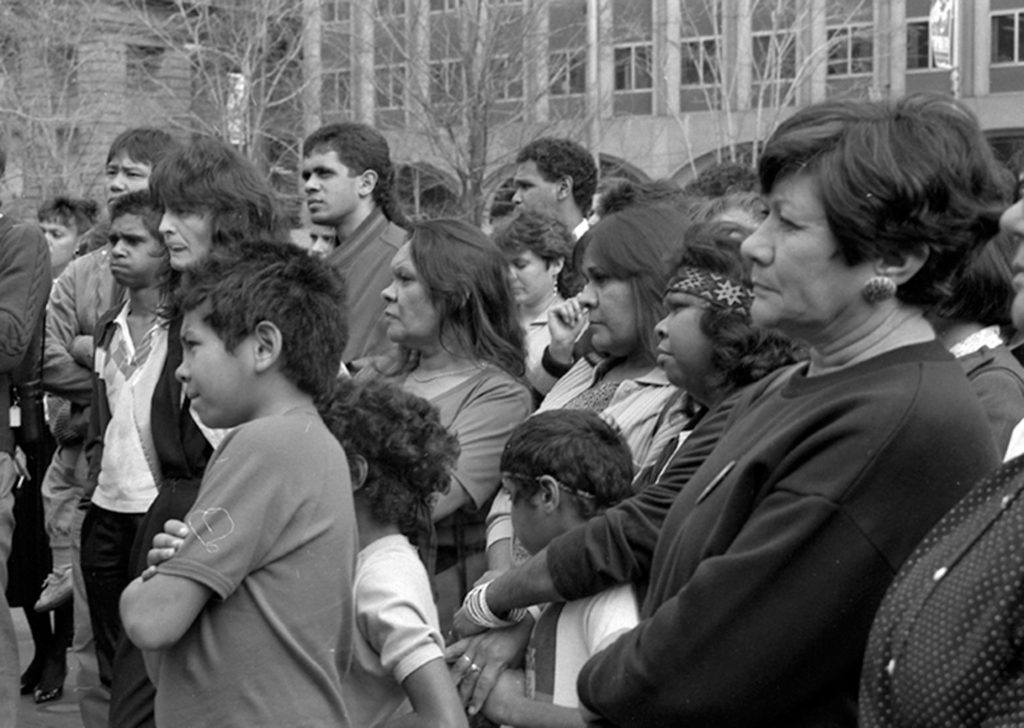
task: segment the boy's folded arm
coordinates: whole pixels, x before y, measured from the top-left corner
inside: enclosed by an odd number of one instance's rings
[[[120,613],[125,633],[139,649],[150,650],[164,649],[178,642],[195,620],[214,592],[208,587],[190,579],[158,572],[144,581],[141,577],[134,579],[123,592],[120,601]]]

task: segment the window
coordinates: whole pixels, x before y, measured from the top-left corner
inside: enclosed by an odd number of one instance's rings
[[[681,59],[682,65],[681,80],[682,86],[713,86],[717,84],[718,78],[717,68],[718,64],[717,47],[718,43],[716,38],[704,38],[681,41]]]
[[[406,66],[402,64],[381,65],[375,68],[376,90],[376,108],[381,109],[402,109],[405,104],[404,98],[406,82]]]
[[[154,46],[127,45],[126,62],[127,87],[130,92],[151,92],[158,88],[157,81],[165,54],[165,48]]]
[[[827,74],[831,76],[840,75],[857,75],[870,74],[873,69],[873,49],[872,26],[866,25],[848,25],[828,28],[828,59]]]
[[[350,110],[350,95],[351,75],[349,70],[338,70],[324,71],[322,77],[321,100],[323,108],[330,111],[345,111]]]
[[[581,94],[585,93],[586,81],[586,49],[577,49],[575,50],[562,50],[549,54],[549,64],[550,94],[559,96]]]
[[[494,98],[498,100],[518,100],[524,97],[522,64],[520,59],[512,59],[505,56],[496,58],[490,63],[488,77],[494,91]]]
[[[351,16],[351,9],[350,0],[323,0],[321,5],[324,22],[345,22],[350,20]]]
[[[614,90],[619,91],[627,91],[653,88],[652,67],[652,48],[650,44],[635,44],[627,46],[619,46],[614,49]]]
[[[753,34],[753,62],[756,79],[760,81],[793,81],[796,77],[796,51],[794,34],[790,31],[770,31]]]
[[[1024,63],[1024,11],[1017,11],[991,15],[992,39],[992,55],[991,60],[993,64],[1010,63]]]
[[[460,59],[446,59],[430,62],[430,98],[433,103],[460,103],[463,99],[464,77],[464,69]]]
[[[930,48],[929,23],[927,19],[921,20],[907,21],[907,51],[906,62],[907,70],[918,70],[935,69],[936,67]]]
[[[405,12],[405,0],[377,0],[376,4],[377,8],[378,16],[383,17],[403,16]]]
[[[437,12],[454,11],[461,8],[462,0],[430,0],[430,12]]]

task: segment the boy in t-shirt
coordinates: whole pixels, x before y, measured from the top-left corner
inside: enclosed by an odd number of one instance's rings
[[[351,382],[339,381],[338,390],[324,412],[325,421],[343,446],[348,457],[355,490],[354,496],[360,541],[355,580],[356,631],[352,667],[341,683],[352,724],[364,728],[391,725],[391,720],[418,718],[423,724],[456,728],[467,725],[466,715],[444,659],[444,647],[428,574],[408,536],[416,533],[420,519],[428,519],[434,499],[448,487],[459,449],[458,440],[441,425],[437,410],[429,402],[394,385],[378,381]]]
[[[542,550],[550,541],[632,495],[633,468],[631,451],[615,427],[590,410],[551,410],[534,415],[514,429],[501,456],[502,485],[511,498],[513,529],[524,548],[532,554]],[[586,599],[546,605],[534,626],[526,651],[524,670],[503,671],[483,707],[484,716],[495,722],[526,728],[547,728],[552,726],[585,725],[577,707],[576,679],[584,663],[613,639],[638,624],[638,604],[632,587],[623,584]],[[486,582],[474,588],[465,599],[462,614],[482,627],[501,627],[526,616],[523,609],[499,618],[486,607]],[[464,654],[453,668],[456,675],[480,669]]]
[[[178,299],[183,316],[182,330],[183,360],[176,373],[198,417],[210,428],[231,428],[208,464],[196,502],[184,520],[189,531],[173,556],[133,581],[121,596],[121,614],[127,636],[146,653],[147,669],[156,687],[156,725],[222,726],[343,726],[349,723],[341,692],[341,675],[348,669],[352,638],[352,578],[358,544],[348,464],[341,446],[321,420],[314,402],[331,391],[347,336],[342,279],[321,261],[286,243],[251,243],[241,251],[216,250],[185,273]]]

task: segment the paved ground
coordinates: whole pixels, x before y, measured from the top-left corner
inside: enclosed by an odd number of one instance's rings
[[[17,728],[83,728],[77,705],[73,697],[70,679],[65,684],[65,695],[59,700],[37,706],[30,695],[21,697],[19,707],[19,716]],[[33,652],[31,638],[23,612],[19,607],[12,610],[19,641],[19,655],[23,670],[31,659]]]

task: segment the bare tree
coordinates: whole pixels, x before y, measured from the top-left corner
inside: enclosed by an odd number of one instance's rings
[[[107,114],[106,100],[83,92],[89,75],[96,72],[95,55],[98,32],[105,18],[101,8],[90,0],[35,0],[0,4],[0,116],[12,162],[8,171],[17,177],[10,181],[26,199],[37,199],[63,192],[86,195],[100,174],[89,153],[97,127]]]
[[[582,78],[582,67],[569,67],[574,61],[564,53],[551,53],[549,22],[550,4],[533,2],[500,3],[493,0],[433,0],[421,2],[369,2],[353,9],[353,28],[363,29],[339,38],[350,47],[351,56],[362,56],[374,66],[368,85],[375,105],[375,122],[379,127],[399,129],[416,141],[409,144],[458,183],[456,210],[481,224],[488,200],[503,179],[495,173],[511,161],[516,149],[530,139],[548,132],[578,137],[586,127],[587,111],[550,122],[549,91],[552,84],[563,83],[570,73]],[[558,29],[565,36],[574,34],[579,48],[585,47],[586,26],[582,18],[576,27]],[[561,46],[574,46],[573,37],[562,37]],[[371,13],[360,19],[356,13]]]
[[[817,82],[826,83],[826,93],[871,93],[874,45],[873,40],[872,3],[867,0],[831,0],[826,4],[793,0],[749,0],[749,4],[727,0],[690,0],[682,5],[679,48],[682,56],[682,95],[712,113],[720,160],[755,162],[762,144],[787,110],[799,103],[807,103],[807,90]],[[677,112],[686,140],[691,132],[688,118]]]
[[[187,113],[172,121],[185,129],[212,134],[228,140],[272,177],[283,176],[290,185],[297,154],[296,146],[303,128],[302,101],[308,85],[303,66],[303,0],[169,0],[158,4],[145,0],[127,0],[137,21],[155,43],[171,54],[188,60],[192,97]]]

